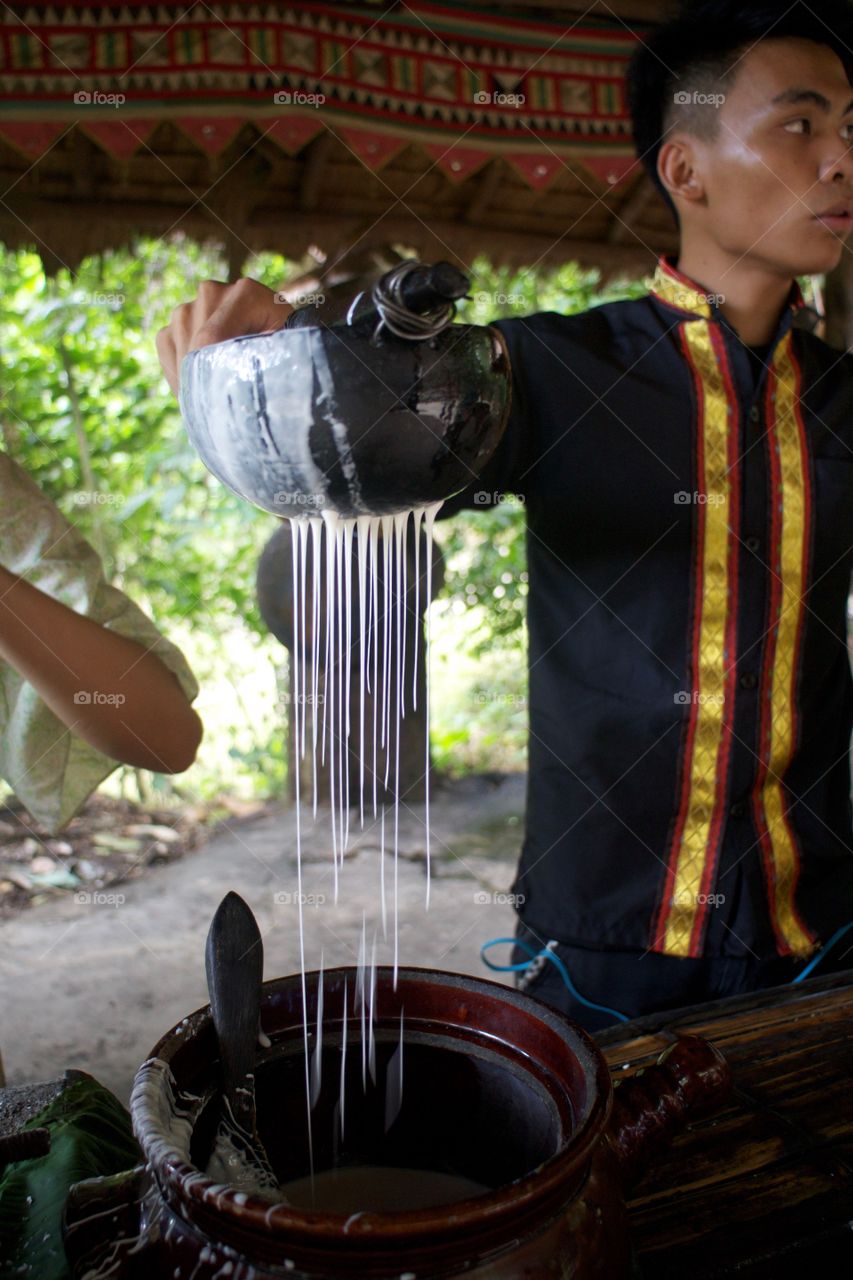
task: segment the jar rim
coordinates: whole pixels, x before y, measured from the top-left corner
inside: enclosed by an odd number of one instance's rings
[[[387,1244],[398,1249],[408,1237],[429,1235],[437,1244],[504,1224],[511,1235],[519,1220],[534,1210],[557,1213],[572,1197],[586,1174],[590,1157],[608,1121],[612,1104],[612,1088],[605,1058],[587,1032],[558,1011],[527,995],[494,981],[439,970],[398,967],[398,988],[433,987],[481,1004],[492,1000],[505,1021],[506,1007],[515,1007],[528,1019],[532,1016],[572,1058],[575,1075],[586,1085],[586,1097],[570,1099],[575,1113],[572,1131],[555,1152],[534,1169],[507,1184],[469,1198],[424,1209],[350,1214],[295,1208],[216,1182],[193,1165],[174,1138],[174,1130],[189,1123],[188,1116],[170,1121],[167,1112],[179,1108],[176,1097],[202,1099],[187,1093],[192,1081],[182,1087],[173,1070],[198,1040],[216,1042],[208,1005],[194,1011],[164,1035],[135,1075],[131,1107],[135,1133],[162,1194],[173,1208],[192,1206],[200,1227],[221,1228],[226,1222],[241,1232],[256,1230],[272,1242],[285,1237],[294,1244],[334,1247],[335,1239],[352,1249],[363,1245],[374,1250]],[[263,1027],[275,1046],[288,1031],[274,1026],[277,997],[301,987],[300,973],[264,982],[262,992]],[[324,983],[355,972],[351,966],[325,972]],[[305,973],[306,990],[316,987],[319,971]],[[390,967],[377,965],[377,975],[392,973]],[[191,1124],[185,1135],[188,1156]],[[572,1066],[567,1059],[565,1083]],[[418,1019],[412,1014],[413,1034]]]

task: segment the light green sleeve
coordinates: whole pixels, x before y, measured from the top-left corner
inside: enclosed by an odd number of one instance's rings
[[[157,656],[176,676],[190,702],[198,695],[198,685],[180,649],[163,637],[151,620],[124,593],[106,583],[98,554],[8,454],[0,451],[0,564],[64,604],[141,645]],[[119,764],[72,733],[51,711],[36,692],[12,667],[0,660],[0,775],[34,816],[52,832],[60,829],[76,814],[90,794]],[[62,645],[62,635],[54,637],[55,644]]]

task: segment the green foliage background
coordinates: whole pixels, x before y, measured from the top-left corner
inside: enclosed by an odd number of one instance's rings
[[[176,235],[168,239],[139,239],[132,248],[86,259],[72,278],[67,270],[48,280],[36,253],[0,249],[0,353],[0,425],[2,444],[101,552],[109,578],[135,599],[186,652],[203,686],[197,706],[206,723],[205,741],[197,764],[181,778],[136,777],[137,785],[186,798],[221,793],[280,794],[284,777],[284,738],[280,699],[286,654],[264,629],[255,602],[254,577],[258,555],[277,522],[226,491],[203,467],[188,442],[174,398],[160,370],[154,337],[180,303],[193,298],[202,279],[227,279],[222,253]],[[441,522],[437,532],[447,559],[447,585],[432,609],[434,751],[438,765],[452,771],[481,767],[519,767],[524,763],[526,717],[524,610],[527,591],[522,509],[510,502]],[[472,298],[459,306],[458,319],[472,324],[546,309],[572,313],[607,300],[645,293],[647,282],[617,283],[601,291],[598,272],[570,264],[548,272],[495,270],[484,256],[472,266]],[[307,266],[265,253],[248,262],[244,273],[278,289]],[[124,786],[130,771],[120,770],[115,781]]]

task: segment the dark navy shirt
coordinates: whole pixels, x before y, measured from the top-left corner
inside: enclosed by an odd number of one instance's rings
[[[486,505],[507,491],[519,494],[525,504],[529,584],[529,766],[525,839],[516,884],[522,918],[542,936],[588,946],[651,949],[671,956],[809,954],[839,925],[853,918],[853,851],[849,755],[853,703],[845,621],[853,554],[853,355],[839,353],[797,323],[805,302],[794,282],[771,344],[751,355],[710,295],[662,256],[645,298],[604,304],[574,316],[548,312],[496,321],[513,365],[513,399],[506,434],[483,474],[441,512]]]

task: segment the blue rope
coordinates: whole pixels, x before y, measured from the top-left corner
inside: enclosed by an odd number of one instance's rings
[[[482,944],[480,952],[483,963],[492,970],[498,972],[506,972],[526,970],[538,959],[550,960],[556,966],[569,993],[577,1002],[590,1009],[611,1015],[618,1021],[627,1022],[631,1020],[628,1016],[616,1010],[590,1001],[578,992],[572,981],[565,963],[554,951],[547,947],[537,950],[525,941],[512,937],[501,937],[492,939]],[[486,956],[485,952],[494,945],[517,945],[528,953],[529,959],[518,963],[501,965],[491,962]],[[802,981],[811,974],[829,951],[849,930],[853,929],[853,920],[837,929],[828,941],[799,974],[791,980],[793,984]]]
[[[833,945],[853,927],[853,920],[838,928],[819,952],[809,963],[791,982],[799,982],[806,978],[820,962]]]
[[[557,968],[570,994],[577,1002],[590,1009],[611,1015],[616,1020],[622,1022],[630,1022],[629,1016],[608,1007],[591,1002],[579,993],[573,983],[563,960],[547,947],[538,951],[532,946],[521,939],[510,937],[502,937],[490,940],[482,944],[480,952],[483,963],[492,970],[502,972],[525,970],[539,957],[543,957],[553,962]],[[517,945],[529,953],[530,959],[513,964],[498,965],[487,959],[485,953],[489,948],[500,944],[508,944]]]

